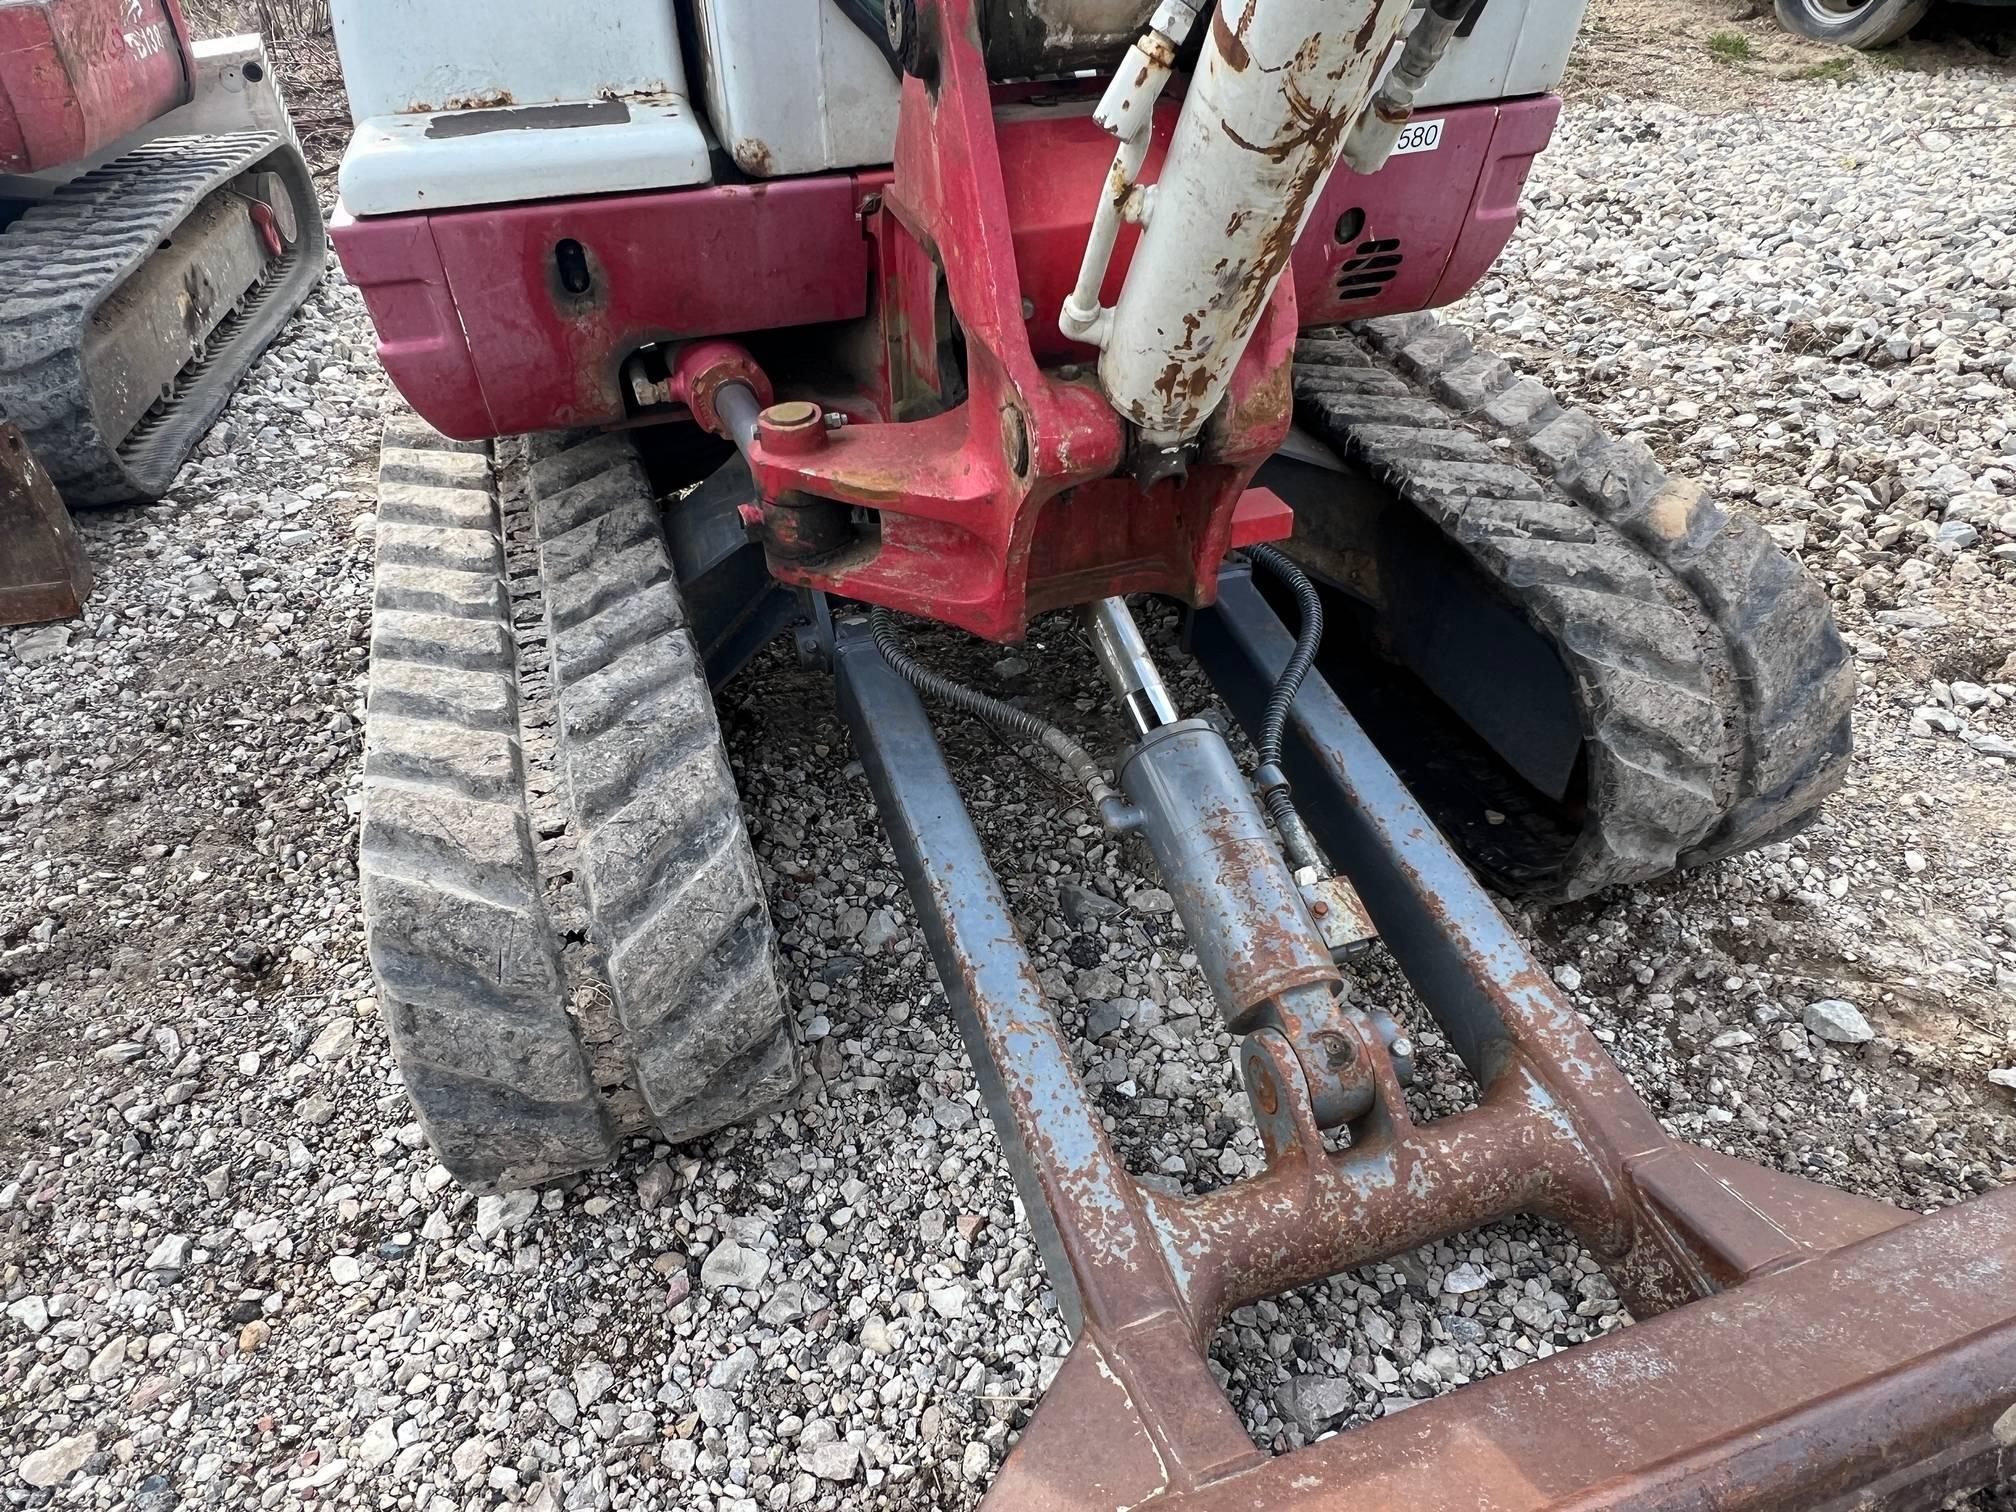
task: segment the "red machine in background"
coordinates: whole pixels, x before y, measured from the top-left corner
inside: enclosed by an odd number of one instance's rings
[[[193,99],[194,83],[185,62],[193,50],[180,9],[168,0],[42,0],[0,8],[0,174],[29,175],[77,165]]]
[[[318,280],[326,256],[319,207],[263,47],[256,36],[193,43],[177,0],[13,0],[0,6],[0,418],[15,424],[70,504],[108,503],[159,498],[245,372]]]

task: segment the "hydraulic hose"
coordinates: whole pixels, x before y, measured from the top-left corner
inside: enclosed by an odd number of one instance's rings
[[[1322,859],[1292,800],[1290,789],[1280,764],[1287,720],[1294,701],[1319,649],[1324,627],[1321,599],[1312,581],[1286,553],[1271,545],[1258,545],[1247,549],[1253,563],[1290,588],[1297,600],[1299,623],[1295,648],[1274,685],[1264,713],[1255,775],[1264,807],[1278,829],[1293,867],[1322,867]]]
[[[893,671],[925,697],[935,700],[1036,741],[1061,760],[1087,790],[1105,822],[1119,828],[1125,800],[1105,781],[1101,768],[1088,751],[1059,728],[1030,713],[928,669],[909,656],[897,633],[892,613],[877,606],[870,613],[871,636],[880,654]]]

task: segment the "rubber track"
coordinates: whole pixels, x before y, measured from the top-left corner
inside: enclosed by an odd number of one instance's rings
[[[1566,900],[1745,849],[1801,823],[1841,781],[1850,751],[1853,672],[1823,592],[1748,515],[1723,511],[1696,481],[1668,476],[1640,440],[1611,437],[1587,412],[1564,408],[1549,391],[1432,315],[1414,313],[1308,334],[1297,347],[1296,396],[1300,421],[1392,485],[1510,594],[1554,643],[1576,682],[1591,782],[1584,827],[1555,876],[1523,888]]]
[[[168,490],[188,453],[227,402],[238,381],[311,291],[326,260],[326,245],[313,188],[298,149],[276,133],[241,133],[157,139],[66,184],[0,233],[0,416],[18,424],[72,506],[157,498]],[[83,355],[88,319],[204,198],[239,174],[269,161],[289,188],[299,228],[296,244],[270,265],[264,279],[220,326],[211,346],[182,372],[174,399],[143,417],[130,436],[115,441],[98,430]]]
[[[608,1163],[618,1141],[566,1008],[558,943],[541,901],[540,880],[525,800],[513,640],[499,515],[484,449],[447,441],[410,415],[387,419],[381,460],[360,865],[368,946],[382,1009],[410,1097],[441,1160],[460,1182],[480,1191],[506,1190]]]
[[[533,464],[527,479],[539,541],[552,677],[560,714],[559,745],[593,936],[604,953],[616,1007],[630,1036],[640,1086],[667,1139],[686,1140],[775,1107],[798,1085],[798,1046],[776,972],[774,937],[757,866],[723,747],[706,675],[677,587],[651,487],[627,437],[611,434],[563,445]]]

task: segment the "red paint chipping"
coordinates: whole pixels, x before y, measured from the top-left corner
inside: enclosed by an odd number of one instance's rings
[[[186,33],[178,10],[171,0],[12,0],[0,6],[0,172],[28,174],[51,170],[88,157],[190,99],[190,83],[185,66]]]

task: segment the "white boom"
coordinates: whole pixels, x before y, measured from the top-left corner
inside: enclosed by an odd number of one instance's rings
[[[1380,69],[1411,8],[1411,0],[1245,0],[1216,9],[1158,182],[1146,191],[1134,182],[1146,150],[1149,113],[1195,7],[1184,0],[1166,0],[1108,91],[1098,117],[1121,141],[1078,285],[1059,322],[1066,335],[1102,347],[1099,382],[1112,405],[1140,428],[1147,475],[1177,464],[1175,455],[1216,408],[1350,132],[1369,102]],[[1118,300],[1110,310],[1094,305],[1120,219],[1139,219],[1145,227]]]

